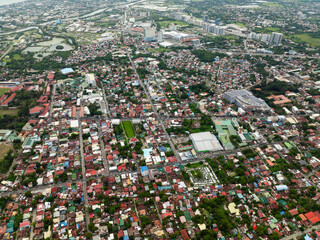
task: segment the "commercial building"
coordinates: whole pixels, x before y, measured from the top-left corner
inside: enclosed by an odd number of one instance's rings
[[[190,34],[174,31],[163,32],[165,38],[180,42],[191,42],[193,40],[198,39],[198,37],[192,34]]]
[[[271,109],[270,108],[266,103],[265,101],[261,99],[256,97],[250,92],[246,90],[233,90],[224,94],[224,98],[231,103],[235,104],[239,107],[246,111],[262,111],[260,112],[268,111]]]
[[[195,133],[190,135],[190,139],[191,139],[195,148],[197,152],[214,151],[219,151],[224,150],[215,136],[209,132],[203,132],[201,133]]]
[[[216,130],[218,133],[219,138],[222,143],[225,150],[230,150],[234,149],[234,147],[230,140],[230,136],[234,136],[237,135],[237,132],[233,126],[235,125],[233,124],[237,124],[236,120],[233,121],[229,120],[217,120],[213,123],[215,123],[215,126]]]
[[[145,28],[144,31],[144,39],[146,42],[155,41],[156,39],[156,29],[154,28]]]
[[[89,84],[91,84],[91,86],[96,86],[95,75],[91,73],[90,74],[86,74],[85,79],[85,81]]]

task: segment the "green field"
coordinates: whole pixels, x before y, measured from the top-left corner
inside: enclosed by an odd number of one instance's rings
[[[282,5],[276,2],[267,2],[262,4],[263,6],[272,7],[284,7]]]
[[[281,32],[280,28],[276,27],[267,27],[263,28],[256,28],[255,27],[254,32],[259,33],[268,33],[277,32]]]
[[[10,90],[9,88],[0,88],[0,96],[4,95],[4,94]]]
[[[248,27],[244,24],[240,22],[239,22],[235,23],[235,24],[241,27],[247,28]]]
[[[17,116],[18,114],[18,109],[12,109],[2,110],[1,108],[0,112],[0,116],[8,115],[13,116]]]
[[[9,150],[13,150],[13,146],[9,144],[1,144],[0,147],[0,159],[1,159],[6,155]]]
[[[16,60],[22,60],[25,59],[18,54],[14,54],[13,59]]]
[[[160,21],[158,22],[162,28],[166,28],[172,23],[178,26],[188,26],[188,24],[184,22],[180,21]]]
[[[191,164],[189,163],[185,165],[185,167],[190,168],[198,168],[199,167],[204,163],[198,162],[194,163]]]
[[[312,47],[320,47],[320,39],[318,38],[314,38],[309,35],[310,34],[304,33],[306,34],[296,34],[292,36],[288,37],[294,41],[298,42],[299,43],[305,43],[309,44]]]
[[[198,179],[202,179],[203,177],[203,175],[199,169],[194,170],[190,171],[190,172],[194,178]]]
[[[170,49],[159,47],[161,48],[148,48],[147,50],[152,53],[157,53],[168,52],[172,51]]]
[[[133,138],[134,136],[135,138],[135,135],[133,127],[131,123],[131,121],[123,121],[122,124],[126,134],[129,139]]]

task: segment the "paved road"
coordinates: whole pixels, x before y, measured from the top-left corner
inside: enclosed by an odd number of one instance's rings
[[[318,227],[320,226],[313,226],[309,228],[302,232],[303,231],[297,231],[293,234],[288,236],[286,236],[280,239],[285,240],[297,239],[297,237],[298,237],[305,234],[313,231],[314,230],[318,230],[318,232],[320,228]]]
[[[81,120],[79,116],[79,112],[76,114],[78,114],[77,118],[79,123],[79,134],[80,148],[81,164],[83,180],[83,190],[85,206],[86,212],[85,210],[86,225],[88,230],[88,225],[90,221],[89,219],[88,206],[89,206],[88,201],[88,197],[86,187],[86,183],[85,166],[84,152],[83,149],[84,149],[83,144],[82,131],[82,127]]]
[[[152,107],[153,113],[155,113],[156,117],[156,120],[158,120],[166,136],[168,142],[175,156],[178,161],[181,161],[181,159],[175,147],[170,138],[170,137],[166,131],[166,130],[162,121],[161,118],[160,118],[156,108],[153,103],[149,92],[146,88],[145,84],[144,83],[140,78],[139,74],[137,72],[136,67],[132,60],[130,53],[127,53],[128,57],[131,63],[135,73],[141,86],[142,86],[145,93],[148,99],[148,100]]]
[[[129,6],[134,5],[145,1],[147,0],[141,0],[139,1],[128,3],[117,5],[113,7],[110,6],[102,8],[102,9],[95,10],[94,12],[88,13],[82,16],[77,17],[67,18],[61,19],[66,22],[72,20],[83,19],[91,17],[99,14],[107,10],[109,10],[109,11],[113,9],[120,8],[125,6]],[[34,26],[26,27],[28,28],[18,29],[10,32],[6,32],[0,33],[0,37],[2,35],[6,35],[16,33],[27,31],[33,29],[39,29],[40,26],[43,26],[55,23],[57,21],[55,20],[52,21],[44,22],[40,24],[38,24]]]
[[[13,43],[7,50],[0,58],[1,61],[12,49],[13,47]]]
[[[100,121],[101,120],[97,119],[97,124],[99,137],[100,141],[102,157],[103,161],[104,169],[104,175],[107,176],[109,175],[109,166],[108,162],[106,158],[105,148],[104,144],[103,135],[101,130],[101,126]]]

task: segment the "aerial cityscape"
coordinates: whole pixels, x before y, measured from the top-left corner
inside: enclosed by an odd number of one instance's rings
[[[99,240],[188,239],[210,240],[293,239],[309,240],[320,239],[320,0],[52,0],[0,1],[0,239],[16,240],[87,239]]]

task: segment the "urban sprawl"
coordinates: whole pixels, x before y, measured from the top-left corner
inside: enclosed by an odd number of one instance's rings
[[[39,239],[104,240],[175,239],[181,240],[194,239],[244,240],[259,239],[299,239],[303,240],[320,239],[320,2],[313,0],[302,1],[192,0],[141,0],[137,1],[67,0],[27,1],[0,6],[0,239],[28,240]]]

